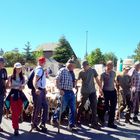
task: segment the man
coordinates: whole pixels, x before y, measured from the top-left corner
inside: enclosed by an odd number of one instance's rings
[[[62,67],[58,72],[58,74],[56,78],[56,83],[57,87],[60,91],[60,93],[62,96],[62,115],[63,113],[66,109],[68,107],[70,108],[69,117],[69,121],[68,128],[73,131],[77,130],[76,129],[75,124],[75,113],[76,109],[75,102],[75,96],[73,90],[73,86],[75,85],[74,82],[75,82],[74,77],[75,77],[73,72],[75,65],[73,60],[69,60],[66,64],[66,67]]]
[[[116,74],[114,70],[113,72],[113,63],[112,61],[108,61],[106,65],[105,73],[104,71],[101,75],[101,79],[100,80],[102,85],[103,83],[103,90],[105,101],[105,110],[108,111],[109,114],[108,127],[116,129],[117,127],[114,123],[115,113],[117,101],[117,95],[115,87],[115,80]]]
[[[2,120],[3,110],[4,99],[6,92],[6,87],[7,73],[6,69],[4,67],[5,62],[4,58],[0,56],[0,123],[1,125]],[[3,132],[3,130],[0,125],[0,133],[1,132]]]
[[[117,115],[117,119],[119,119],[120,112],[121,114],[126,107],[127,107],[127,110],[125,116],[125,122],[128,123],[132,124],[130,121],[130,117],[132,104],[130,98],[131,100],[131,78],[128,74],[128,71],[131,69],[129,68],[131,67],[127,66],[123,68],[123,71],[122,75],[118,75],[117,78],[117,86],[118,90],[121,94],[122,98],[122,102],[120,108],[118,110]]]
[[[81,96],[81,102],[78,108],[78,113],[77,115],[78,123],[81,123],[81,115],[84,108],[84,106],[86,102],[88,99],[88,97],[90,101],[90,105],[92,112],[92,116],[90,128],[91,127],[95,129],[100,129],[100,128],[97,122],[97,99],[94,80],[95,79],[97,84],[98,84],[99,89],[99,93],[102,94],[102,91],[100,83],[98,77],[98,75],[95,69],[92,69],[89,65],[88,61],[83,61],[82,65],[83,69],[80,72],[78,76],[78,80],[82,80],[81,94],[82,98]]]
[[[133,109],[134,116],[133,117],[133,121],[136,122],[140,123],[140,121],[139,121],[137,116],[139,112],[139,108],[140,98],[140,62],[136,62],[134,68],[134,69],[131,80],[133,81],[131,81],[132,85],[132,95]]]
[[[34,74],[33,84],[35,88],[32,91],[34,107],[33,115],[32,120],[32,129],[37,129],[35,130],[40,131],[40,129],[44,132],[48,131],[47,130],[46,126],[45,125],[47,121],[48,106],[46,98],[46,76],[43,69],[46,63],[46,58],[44,57],[40,57],[38,60],[38,65],[35,70],[35,76]],[[40,114],[42,121],[41,119],[41,123],[39,127],[38,126],[40,122],[39,117]]]

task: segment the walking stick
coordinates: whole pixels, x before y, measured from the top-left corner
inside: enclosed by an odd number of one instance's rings
[[[62,107],[62,96],[60,96],[60,102],[59,100],[60,109],[59,114],[58,127],[58,133],[60,133],[60,129],[61,121]]]
[[[76,103],[76,116],[75,114],[77,120],[77,107],[78,109],[77,97],[79,86],[77,86],[76,89],[75,95],[76,101],[75,105]]]
[[[118,122],[120,122],[120,96],[119,89],[117,89],[117,95],[118,101],[117,99],[118,103]]]

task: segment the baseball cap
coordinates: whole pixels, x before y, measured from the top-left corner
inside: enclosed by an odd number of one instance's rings
[[[22,67],[21,63],[18,62],[14,64],[14,68],[22,68]]]
[[[88,61],[86,60],[82,62],[82,67],[84,67],[88,65],[89,65]]]
[[[45,63],[46,62],[46,58],[44,57],[39,57],[38,60],[40,63]]]
[[[136,61],[135,64],[135,66],[140,65],[140,62],[138,61]]]
[[[129,70],[132,68],[129,66],[125,66],[124,69]]]
[[[0,57],[0,62],[4,63],[5,61],[5,60],[1,55]]]

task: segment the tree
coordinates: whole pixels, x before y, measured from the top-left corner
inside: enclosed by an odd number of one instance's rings
[[[95,65],[96,64],[104,64],[105,60],[104,62],[104,56],[101,51],[100,48],[96,48],[95,50],[91,52],[92,53],[88,55],[87,58],[88,61],[91,66]]]
[[[38,50],[40,51],[35,51],[32,53],[33,57],[33,59],[32,63],[35,64],[37,59],[38,58],[44,55],[43,52],[43,50]]]
[[[134,53],[133,57],[135,61],[140,61],[140,42],[139,42],[136,49],[134,50],[135,54]]]
[[[112,60],[114,64],[115,67],[117,64],[117,60],[118,60],[116,55],[112,52],[108,52],[110,53],[105,53],[104,56],[105,62],[110,61],[108,60]]]
[[[26,60],[26,62],[34,60],[34,58],[31,51],[31,46],[29,41],[25,44],[25,48],[23,48],[25,51],[24,55]]]
[[[11,51],[18,53],[19,51],[19,49],[17,48],[15,48]]]
[[[69,59],[74,55],[75,55],[71,46],[67,40],[66,40],[64,36],[59,39],[58,47],[56,47],[53,57],[54,59],[60,63],[66,63],[68,60]]]
[[[4,51],[1,47],[0,51],[0,55],[1,57],[4,53]]]
[[[2,56],[5,58],[6,62],[6,66],[11,67],[13,67],[14,63],[19,62],[23,64],[25,63],[25,60],[23,55],[17,52],[9,51],[11,52],[7,52]],[[13,56],[14,56],[14,57],[13,58]]]

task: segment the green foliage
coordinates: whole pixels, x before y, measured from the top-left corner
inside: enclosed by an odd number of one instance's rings
[[[134,53],[133,57],[135,61],[140,61],[140,41],[137,46],[137,47],[134,52],[135,54]]]
[[[6,67],[6,68],[8,75],[12,75],[13,71],[13,67]]]
[[[13,67],[14,63],[19,62],[23,64],[25,63],[25,60],[23,55],[17,52],[8,51],[10,52],[6,52],[3,56],[6,60],[6,66],[8,66],[9,68],[9,66]]]
[[[40,51],[36,51],[32,53],[34,60],[31,62],[34,64],[36,64],[37,60],[37,58],[38,58],[44,55],[43,52],[43,50],[38,50]]]
[[[117,60],[118,60],[116,55],[112,52],[108,52],[110,53],[105,53],[104,56],[105,62],[109,61],[109,60],[113,61],[115,67],[117,64]]]
[[[106,61],[104,61],[104,56],[101,51],[100,48],[99,48],[95,49],[95,50],[91,52],[92,53],[88,55],[87,58],[88,61],[91,66],[95,65],[96,64],[102,64]]]
[[[66,63],[70,57],[71,58],[74,54],[73,49],[72,49],[70,44],[69,43],[65,38],[66,37],[61,37],[63,38],[60,38],[58,45],[58,47],[56,47],[53,57],[54,59],[60,63]]]
[[[0,51],[0,55],[1,57],[4,53],[4,51],[1,47]]]
[[[22,48],[25,50],[24,55],[24,56],[26,60],[26,62],[30,62],[34,61],[34,57],[31,51],[31,47],[30,42],[28,42],[25,44],[25,48]]]

